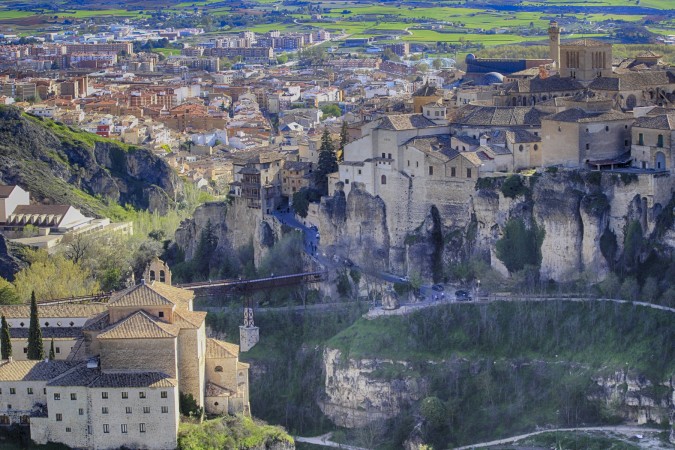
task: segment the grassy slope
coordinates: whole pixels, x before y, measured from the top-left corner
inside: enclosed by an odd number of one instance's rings
[[[594,368],[612,367],[636,369],[660,382],[675,371],[675,315],[656,310],[624,304],[559,302],[544,303],[518,302],[483,305],[466,304],[445,306],[423,310],[405,317],[395,316],[372,320],[362,319],[328,341],[327,345],[344,351],[354,358],[370,357],[391,358],[401,360],[436,360],[460,357],[488,357],[496,359],[541,359],[550,361],[563,360],[584,364]]]

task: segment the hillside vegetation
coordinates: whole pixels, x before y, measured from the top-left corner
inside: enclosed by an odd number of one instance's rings
[[[183,189],[182,182],[168,164],[147,150],[127,145],[49,120],[24,114],[17,108],[9,106],[0,106],[0,182],[4,184],[17,184],[30,192],[33,200],[46,203],[71,204],[81,209],[84,213],[117,218],[125,213],[118,205],[128,205],[135,208],[164,211],[176,201],[182,199]]]

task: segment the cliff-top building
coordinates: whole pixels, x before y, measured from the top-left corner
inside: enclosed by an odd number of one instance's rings
[[[206,313],[192,310],[193,292],[157,281],[143,282],[112,295],[107,305],[55,305],[38,309],[54,319],[41,320],[44,335],[49,336],[51,329],[66,330],[72,342],[63,346],[62,355],[68,352],[64,360],[29,361],[7,359],[0,363],[0,424],[30,424],[31,437],[36,443],[59,442],[74,448],[103,449],[121,448],[172,449],[176,448],[179,419],[179,397],[189,395],[209,413],[249,413],[248,380],[248,365],[238,361],[239,346],[206,337],[205,322]],[[0,313],[9,318],[14,354],[23,357],[15,341],[25,342],[24,332],[30,320],[26,306],[2,306]],[[158,274],[167,267],[151,269]]]

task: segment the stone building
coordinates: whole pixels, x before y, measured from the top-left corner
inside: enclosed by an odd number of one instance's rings
[[[40,306],[39,311],[43,333],[66,329],[69,342],[57,356],[57,360],[33,361],[8,360],[0,362],[0,423],[30,423],[31,437],[36,443],[59,442],[74,448],[109,449],[118,448],[175,449],[179,420],[179,395],[190,395],[209,413],[250,413],[248,390],[248,365],[238,361],[239,346],[206,337],[205,322],[206,313],[192,310],[193,292],[156,281],[141,283],[112,295],[106,304]],[[21,355],[17,347],[23,345],[23,336],[14,330],[24,330],[29,320],[29,307],[23,306],[3,306],[0,312],[6,316],[10,325],[14,354]],[[157,259],[146,270],[170,281],[170,270]],[[49,327],[56,320],[56,327]]]
[[[612,48],[611,44],[591,39],[580,39],[582,40],[570,41],[560,44],[560,60],[558,63],[558,70],[561,77],[576,79],[580,81],[591,81],[596,78],[603,77],[607,77],[612,75]]]
[[[662,113],[658,113],[654,115],[649,114],[645,116],[638,118],[633,125],[632,130],[632,140],[631,155],[633,159],[632,166],[644,169],[652,169],[656,171],[670,171],[671,174],[675,174],[675,159],[673,158],[675,145],[675,114]]]

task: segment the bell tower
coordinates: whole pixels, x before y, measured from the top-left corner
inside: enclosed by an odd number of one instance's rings
[[[550,59],[554,60],[557,68],[560,68],[560,33],[561,29],[558,27],[558,23],[555,21],[551,21],[548,30],[549,39]]]
[[[245,301],[244,310],[244,325],[239,327],[240,329],[240,352],[246,352],[256,345],[259,341],[259,327],[255,326],[254,321],[253,306],[250,297],[247,297]]]

